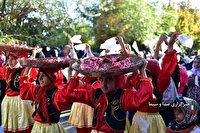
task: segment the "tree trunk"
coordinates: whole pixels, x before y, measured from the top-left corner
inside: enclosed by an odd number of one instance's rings
[[[6,0],[3,0],[2,4],[3,2],[2,7],[1,13],[3,16],[4,11],[6,11],[6,5],[5,7],[6,3]]]

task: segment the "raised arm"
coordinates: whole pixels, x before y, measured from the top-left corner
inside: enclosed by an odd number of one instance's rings
[[[117,43],[119,43],[121,47],[121,53],[124,54],[128,54],[128,51],[126,51],[125,44],[122,37],[121,36],[117,36],[116,39]]]
[[[146,67],[146,62],[140,69],[141,76],[139,76],[139,82],[138,86],[139,90],[135,91],[131,89],[129,89],[125,90],[123,95],[122,98],[122,108],[125,110],[123,111],[128,111],[137,109],[140,105],[145,103],[152,97],[153,91],[153,86],[150,79],[148,78],[147,77],[145,69]]]
[[[70,47],[70,54],[71,58],[78,59],[78,57],[75,51],[73,42],[70,40],[69,39],[68,44]]]
[[[156,47],[154,53],[154,59],[157,59],[158,61],[159,57],[159,53],[161,46],[161,45],[164,41],[167,45],[168,44],[167,40],[167,36],[164,34],[165,35],[161,35],[156,45]]]
[[[26,74],[26,76],[20,76],[20,98],[24,100],[35,100],[36,96],[36,90],[38,87],[38,85],[34,85],[33,83],[29,82],[29,78]]]
[[[173,46],[176,39],[179,34],[180,33],[174,33],[171,37],[169,41],[168,48],[162,61],[162,64],[161,71],[158,78],[158,90],[160,94],[161,92],[161,94],[166,90],[170,83],[170,78],[176,67],[177,63],[176,49],[175,51],[173,48]]]
[[[61,111],[66,109],[67,105],[71,102],[79,102],[87,104],[93,107],[94,107],[93,100],[93,91],[92,86],[86,83],[80,84],[80,81],[79,77],[71,77],[71,78],[67,85],[66,85],[61,89],[59,90],[55,93],[53,103],[55,107]]]
[[[85,48],[87,53],[87,57],[90,58],[90,57],[94,57],[93,52],[92,54],[91,46],[88,44],[86,44],[86,48]]]

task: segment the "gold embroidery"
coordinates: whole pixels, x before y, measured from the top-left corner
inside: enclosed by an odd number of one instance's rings
[[[115,99],[111,101],[111,104],[114,105],[118,104],[119,102],[120,101]]]
[[[119,101],[118,99],[114,99],[110,102],[111,110],[111,114],[117,121],[121,121],[125,120],[125,118],[121,119],[116,118],[115,115],[115,113],[119,108],[120,110]]]
[[[118,106],[119,100],[115,99],[114,98],[111,102],[111,112],[112,110],[111,115],[114,116],[114,112],[118,110],[119,108],[119,104]]]
[[[20,85],[16,83],[19,83],[19,75],[18,73],[14,79],[14,84],[13,82],[14,86],[14,87],[18,88],[19,86]]]
[[[50,100],[50,98],[47,98],[47,102],[51,101]]]

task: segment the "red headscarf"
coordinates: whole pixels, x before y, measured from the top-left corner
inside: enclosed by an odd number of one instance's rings
[[[57,68],[41,68],[40,67],[39,72],[44,72],[45,74],[46,75],[47,75],[52,82],[55,82],[57,78],[57,73],[59,69]]]
[[[113,76],[113,79],[117,87],[123,89],[125,85],[125,76],[123,75],[119,75],[117,76]]]
[[[38,70],[45,73],[45,75],[47,75],[54,84],[56,86],[59,88],[62,88],[64,84],[63,79],[64,77],[62,71],[61,72],[60,68],[41,68]]]
[[[146,69],[146,70],[150,72],[153,77],[157,79],[160,72],[161,71],[158,61],[154,59],[149,59],[148,61],[147,59],[148,63]]]
[[[40,67],[39,72],[43,72],[48,78],[49,76],[49,78],[53,83],[53,85],[50,85],[43,88],[40,92],[42,94],[41,96],[40,94],[38,99],[43,99],[45,103],[47,103],[47,99],[45,98],[42,97],[46,97],[46,91],[49,89],[53,89],[55,85],[56,86],[59,88],[59,86],[62,86],[62,84],[59,84],[58,81],[60,81],[59,78],[59,73],[60,75],[59,68],[41,68]],[[50,120],[48,111],[47,106],[43,108],[44,114],[47,119],[47,121],[50,125],[51,121]]]

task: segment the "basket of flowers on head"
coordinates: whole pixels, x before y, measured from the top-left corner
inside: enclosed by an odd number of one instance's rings
[[[32,51],[34,48],[33,47],[21,44],[22,45],[18,44],[11,43],[9,44],[0,44],[0,47],[1,51],[10,52],[21,52],[32,53]]]
[[[84,61],[74,63],[72,66],[74,70],[78,71],[78,72],[87,76],[98,77],[105,75],[116,76],[114,75],[119,75],[127,73],[136,71],[137,69],[143,65],[144,61],[144,59],[135,55],[128,54],[112,54],[114,55],[109,55],[98,57],[94,57],[83,60]]]
[[[61,68],[68,67],[70,63],[70,61],[75,60],[73,59],[72,59],[64,57],[49,57],[47,58],[40,58],[34,59],[30,58],[26,59],[28,58],[20,58],[19,61],[21,66],[26,67],[44,68]]]

